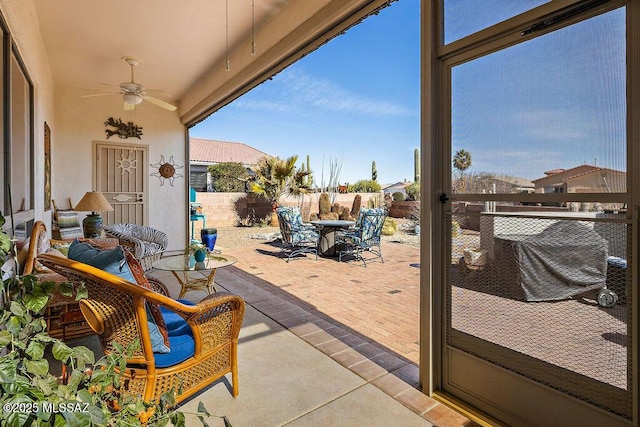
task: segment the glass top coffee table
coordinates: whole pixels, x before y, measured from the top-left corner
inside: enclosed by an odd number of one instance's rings
[[[237,258],[219,253],[208,253],[206,260],[197,263],[194,258],[187,255],[174,256],[163,258],[153,263],[153,268],[165,271],[171,271],[178,281],[181,286],[181,290],[178,298],[182,298],[188,291],[197,290],[205,290],[209,295],[217,291],[214,280],[216,269],[232,265],[237,262]],[[188,274],[195,271],[202,272],[206,277],[193,277]]]

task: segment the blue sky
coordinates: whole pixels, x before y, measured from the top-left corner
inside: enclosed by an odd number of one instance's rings
[[[414,149],[419,147],[419,0],[400,0],[326,44],[237,100],[215,113],[206,120],[190,129],[190,136],[245,143],[266,153],[284,158],[297,154],[302,162],[309,155],[316,179],[319,185],[324,162],[324,180],[328,182],[329,164],[332,160],[342,162],[340,183],[352,183],[361,179],[370,179],[372,161],[376,162],[379,183],[385,184],[405,180],[412,181],[414,176]]]
[[[588,164],[626,171],[626,131],[625,16],[624,9],[618,9],[455,67],[452,72],[452,140],[453,152],[461,148],[472,153],[472,166],[468,172],[493,172],[531,179],[543,178],[545,171],[561,168],[568,169],[584,164]]]
[[[342,162],[340,183],[371,179],[371,163],[375,160],[380,184],[389,184],[414,178],[414,149],[419,147],[419,0],[399,0],[291,66],[190,130],[190,136],[246,143],[269,154],[284,158],[297,154],[301,164],[309,154],[316,184],[320,184],[323,171],[327,182],[330,161]],[[452,153],[463,148],[472,154],[471,173],[489,172],[531,179],[541,178],[547,170],[575,167],[586,163],[626,171],[625,34],[625,9],[610,12],[455,67],[452,71]],[[445,2],[445,40],[452,41],[541,4],[544,0],[459,0]]]

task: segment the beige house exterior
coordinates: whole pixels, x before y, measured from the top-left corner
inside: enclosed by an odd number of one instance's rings
[[[622,193],[626,192],[626,184],[627,174],[621,171],[589,165],[582,165],[566,170],[560,169],[544,172],[547,176],[532,181],[535,185],[535,192],[543,194],[552,193]]]

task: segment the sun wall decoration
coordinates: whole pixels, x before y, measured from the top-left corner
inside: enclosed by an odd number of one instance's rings
[[[159,178],[161,183],[161,186],[164,185],[165,180],[169,180],[169,182],[173,187],[174,180],[184,175],[176,173],[176,169],[182,169],[183,167],[176,164],[172,155],[167,163],[164,156],[165,155],[161,155],[159,163],[151,164],[152,167],[158,168],[158,171],[151,174],[151,176],[155,176]]]
[[[132,153],[135,157],[135,152],[132,150],[129,151],[126,158],[124,149],[121,154],[121,158],[118,160],[116,160],[116,164],[115,168],[120,170],[122,176],[126,172],[130,174],[136,169],[137,165],[137,159],[131,159]]]

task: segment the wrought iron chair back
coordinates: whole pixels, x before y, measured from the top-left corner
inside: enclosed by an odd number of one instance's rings
[[[314,226],[303,223],[299,207],[280,206],[276,210],[276,212],[282,237],[283,246],[281,252],[287,254],[287,263],[293,257],[307,253],[314,254],[317,260],[317,247],[319,239],[319,234]]]
[[[374,208],[370,209],[362,208],[356,223],[356,228],[338,235],[337,242],[342,248],[339,252],[339,261],[342,261],[342,257],[346,255],[350,255],[359,260],[363,261],[364,266],[366,267],[366,261],[379,258],[384,262],[382,255],[381,244],[381,235],[383,226],[387,216],[387,211],[383,208]],[[365,251],[375,255],[366,259],[362,256]]]

